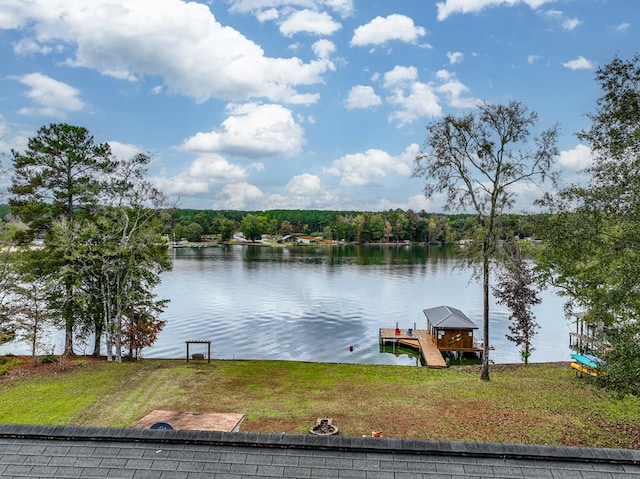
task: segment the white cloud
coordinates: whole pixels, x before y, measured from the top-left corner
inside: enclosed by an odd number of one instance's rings
[[[212,209],[248,210],[249,209],[260,209],[260,205],[265,197],[265,194],[257,187],[246,182],[226,184],[216,195],[216,199],[212,205]]]
[[[370,86],[357,85],[352,87],[349,93],[348,97],[345,101],[345,106],[349,109],[369,108],[370,107],[380,105],[382,102],[381,98],[375,93],[374,89]]]
[[[487,8],[501,6],[512,6],[523,3],[527,5],[532,9],[536,9],[542,5],[549,2],[553,2],[555,0],[444,0],[446,1],[436,3],[438,13],[437,18],[441,21],[445,20],[448,16],[458,13],[475,13]]]
[[[228,105],[230,116],[223,122],[217,130],[205,133],[200,132],[184,141],[181,148],[188,151],[211,152],[254,158],[267,157],[277,155],[293,155],[300,152],[304,143],[304,129],[296,123],[290,110],[280,105],[269,104],[261,105],[251,103],[240,105]]]
[[[84,102],[80,99],[80,91],[73,87],[65,83],[56,80],[40,73],[32,73],[16,77],[11,77],[30,88],[25,94],[32,102],[36,106],[23,108],[18,111],[26,115],[40,115],[61,118],[66,118],[67,112],[78,111],[82,110],[85,106]]]
[[[215,154],[201,154],[183,172],[170,178],[158,176],[152,179],[153,183],[166,194],[173,196],[196,196],[210,192],[210,186],[221,183],[236,183],[243,182],[248,176],[251,170],[263,170],[263,163],[253,163],[247,166],[242,166],[230,163],[226,158]]]
[[[33,136],[33,131],[29,130],[12,131],[12,129],[5,118],[0,113],[0,152],[8,152],[12,150],[20,151],[27,149],[29,138]],[[9,180],[9,175],[4,175],[4,179]],[[0,165],[2,165],[2,157],[0,154]],[[5,162],[4,167],[8,166]]]
[[[325,0],[322,2],[328,6],[333,10],[344,18],[349,16],[353,14],[355,9],[354,10],[353,0]]]
[[[580,171],[592,165],[593,160],[593,155],[591,149],[587,146],[579,143],[577,146],[570,150],[561,151],[558,157],[558,163],[563,167],[573,171]]]
[[[399,66],[395,66],[393,70],[386,72],[383,76],[384,86],[388,88],[393,86],[399,84],[406,82],[413,82],[417,79],[418,75],[417,69],[413,66],[407,67]]]
[[[258,12],[256,15],[257,19],[261,22],[276,20],[279,18],[279,13],[277,9],[273,8],[269,9],[268,9]]]
[[[435,200],[431,199],[427,199],[425,195],[414,195],[409,197],[406,204],[405,209],[411,209],[414,211],[419,212],[423,210],[428,212],[433,210],[432,206]]]
[[[418,70],[414,67],[395,66],[393,70],[386,72],[382,75],[382,84],[389,92],[385,99],[387,103],[397,108],[388,118],[392,121],[398,121],[398,127],[402,127],[424,117],[438,117],[443,113],[440,104],[441,96],[448,105],[457,108],[475,108],[480,100],[470,95],[470,89],[458,80],[455,74],[443,69],[438,71],[435,76],[437,82],[426,83],[418,81]],[[373,77],[379,78],[378,74]]]
[[[274,19],[279,17],[282,12],[289,12],[296,9],[308,9],[318,11],[329,9],[341,16],[343,18],[347,17],[354,13],[354,9],[353,0],[226,0],[232,5],[229,10],[235,13],[254,14],[259,20],[267,15],[273,17],[267,19]]]
[[[285,188],[287,195],[286,197],[279,197],[280,201],[281,207],[285,205],[289,208],[310,208],[321,209],[329,207],[334,208],[340,203],[340,196],[324,187],[321,183],[320,178],[315,175],[306,173],[300,175],[294,176],[288,183]],[[271,196],[270,201],[275,200]]]
[[[322,59],[305,63],[298,58],[268,58],[261,47],[234,29],[220,24],[207,6],[201,3],[172,0],[140,0],[116,3],[111,0],[93,0],[90,9],[84,0],[33,0],[28,2],[16,2],[0,23],[17,28],[29,26],[28,32],[33,32],[30,49],[44,51],[54,45],[63,44],[76,50],[66,64],[73,66],[94,69],[103,74],[130,81],[137,81],[146,76],[161,76],[169,91],[187,96],[201,103],[212,97],[238,101],[254,98],[261,98],[292,103],[312,103],[318,100],[318,94],[298,94],[297,87],[322,83],[322,75],[332,66]]]
[[[194,160],[186,171],[186,176],[191,178],[204,179],[210,183],[215,182],[223,182],[244,180],[248,175],[249,169],[263,169],[262,163],[256,163],[244,168],[238,165],[230,163],[227,159],[221,156],[213,154],[206,154],[200,156]]]
[[[563,12],[559,10],[551,9],[547,10],[543,13],[543,16],[550,20],[557,21],[561,21],[563,17]]]
[[[626,31],[629,29],[630,25],[628,22],[622,22],[622,23],[616,26],[615,29],[618,31]]]
[[[539,60],[541,57],[538,55],[529,55],[527,58],[527,62],[528,64],[532,64]]]
[[[593,69],[594,65],[591,61],[582,56],[575,59],[562,64],[565,67],[573,70],[582,69]]]
[[[216,199],[211,207],[215,209],[232,209],[253,210],[276,209],[338,209],[344,200],[343,197],[328,189],[321,184],[320,178],[312,174],[305,173],[293,177],[284,188],[284,194],[272,193],[266,193],[254,185],[244,182],[230,183],[219,190],[216,194]]]
[[[444,95],[449,105],[456,108],[476,108],[480,100],[474,97],[466,95],[471,91],[457,79],[455,74],[446,70],[441,70],[437,72],[436,77],[443,82],[436,87],[436,91]]]
[[[2,9],[0,9],[0,29],[12,29],[21,28],[28,20],[28,15],[25,10],[24,0],[4,0],[2,4]]]
[[[26,138],[21,138],[17,143],[15,139],[10,138],[11,134],[11,130],[4,117],[0,113],[0,152],[7,152],[13,149],[19,151],[25,148],[27,144]],[[10,177],[6,174],[0,174],[0,191],[5,181],[8,184]],[[7,167],[6,162],[3,166],[3,158],[0,154],[0,167]],[[0,200],[4,199],[0,193]]]
[[[331,35],[341,28],[341,24],[334,21],[328,13],[324,12],[317,12],[310,10],[301,10],[292,13],[287,19],[280,24],[280,32],[287,37],[291,37],[295,34],[300,33],[308,33],[318,35]]]
[[[54,47],[50,45],[44,45],[31,38],[23,38],[14,43],[13,50],[17,55],[28,55],[36,53],[46,55],[50,53],[54,50]]]
[[[322,189],[320,178],[315,175],[307,173],[295,176],[288,182],[286,189],[287,193],[294,196],[302,196],[318,194]]]
[[[376,149],[370,149],[363,153],[349,154],[333,161],[332,166],[324,171],[327,174],[341,177],[340,186],[363,186],[378,183],[390,174],[393,173],[400,176],[409,177],[412,171],[412,163],[418,150],[418,145],[412,144],[401,154],[395,157],[382,150]]]
[[[461,52],[447,52],[447,56],[451,65],[454,65],[461,62],[464,58],[464,54]]]
[[[415,82],[408,88],[396,87],[386,99],[387,102],[400,108],[394,112],[389,117],[391,121],[398,120],[398,128],[412,123],[418,119],[424,117],[437,117],[442,114],[442,110],[439,104],[438,98],[432,86],[421,82]]]
[[[145,150],[136,145],[129,144],[125,144],[117,141],[108,141],[109,145],[111,149],[112,154],[119,160],[128,160],[132,158],[137,155],[145,152]]]
[[[543,16],[549,20],[557,24],[564,30],[570,31],[582,24],[582,21],[577,18],[570,18],[564,15],[563,11],[552,9],[544,11]]]
[[[384,18],[379,16],[373,19],[370,23],[360,26],[355,29],[351,44],[353,46],[380,45],[392,40],[397,40],[409,43],[416,43],[418,39],[426,34],[426,30],[422,27],[416,26],[411,18],[404,15],[396,14],[392,14]]]
[[[574,29],[582,23],[579,19],[575,18],[568,18],[562,21],[562,27],[566,30],[572,30]]]
[[[184,176],[178,176],[176,177],[168,178],[160,177],[152,178],[151,180],[156,188],[168,196],[194,196],[207,193],[209,189],[209,185],[207,181],[202,179],[192,178]]]
[[[329,59],[332,54],[336,51],[336,47],[333,42],[325,39],[322,39],[317,41],[312,45],[312,49],[317,56],[322,59]]]

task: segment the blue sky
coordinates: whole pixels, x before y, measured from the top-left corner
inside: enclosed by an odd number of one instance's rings
[[[640,4],[627,0],[219,0],[187,2],[179,0],[2,0],[0,7],[0,151],[21,150],[41,126],[59,121],[87,127],[98,142],[108,142],[121,159],[140,151],[152,153],[149,178],[182,208],[261,210],[283,208],[381,211],[396,208],[442,212],[444,198],[424,199],[422,178],[412,178],[413,161],[425,138],[425,125],[449,113],[458,115],[472,111],[479,101],[502,103],[517,99],[538,113],[540,130],[559,122],[561,128],[559,164],[565,181],[574,181],[591,159],[589,147],[580,143],[574,134],[589,125],[585,113],[593,112],[601,92],[594,79],[596,67],[608,64],[617,55],[627,60],[639,51]],[[522,188],[516,210],[530,209],[531,200],[540,195],[540,189]]]

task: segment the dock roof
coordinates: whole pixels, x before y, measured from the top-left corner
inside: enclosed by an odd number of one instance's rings
[[[427,319],[432,327],[436,327],[444,329],[478,329],[475,323],[468,318],[461,310],[448,306],[439,306],[437,307],[424,309],[423,311]]]

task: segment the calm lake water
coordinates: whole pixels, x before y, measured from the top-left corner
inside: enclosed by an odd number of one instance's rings
[[[335,247],[309,247],[275,248],[255,246],[241,246],[175,249],[171,251],[173,270],[164,274],[156,293],[171,301],[161,317],[168,322],[154,347],[144,349],[143,356],[151,358],[184,358],[186,353],[185,340],[211,339],[212,359],[275,359],[323,362],[417,365],[414,357],[379,352],[379,328],[408,327],[427,328],[423,309],[443,305],[459,308],[478,325],[477,338],[482,339],[482,299],[481,284],[471,280],[471,272],[461,267],[451,248],[412,246],[349,246]],[[564,361],[569,359],[568,336],[570,328],[563,316],[563,299],[549,291],[541,291],[542,304],[533,309],[541,328],[534,340],[533,362]],[[490,342],[495,348],[489,358],[498,363],[520,362],[518,348],[505,338],[509,322],[506,307],[491,305]],[[14,343],[0,348],[0,353],[28,354],[29,349]],[[191,345],[191,352],[206,352],[206,345]],[[63,337],[60,333],[56,340],[56,351],[62,348]],[[81,352],[82,346],[77,343],[76,351]]]
[[[423,309],[443,305],[461,308],[480,328],[476,334],[481,340],[482,322],[482,296],[480,284],[471,280],[471,272],[460,265],[451,248],[412,246],[360,246],[277,248],[253,246],[173,249],[174,269],[164,275],[158,294],[171,300],[162,318],[168,322],[156,345],[145,351],[145,357],[185,357],[185,340],[209,338],[212,342],[212,359],[279,359],[303,361],[416,365],[416,358],[379,352],[379,328],[396,326],[427,329]],[[568,360],[570,352],[568,342],[569,326],[563,317],[563,299],[547,290],[540,293],[544,301],[534,311],[541,328],[533,343],[536,349],[531,359],[538,362]],[[489,357],[497,363],[520,362],[518,348],[505,338],[509,322],[507,309],[493,304],[491,314],[490,343],[496,348]],[[206,352],[206,345],[194,345],[190,351]]]

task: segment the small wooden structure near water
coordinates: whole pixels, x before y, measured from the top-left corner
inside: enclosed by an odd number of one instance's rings
[[[442,353],[455,354],[473,353],[480,356],[483,352],[482,345],[474,339],[473,331],[478,328],[461,310],[447,306],[441,306],[423,310],[428,322],[428,330],[420,330],[415,328],[400,329],[396,322],[396,328],[380,328],[380,345],[390,343],[399,344],[417,349],[426,366],[432,368],[440,368],[447,367],[448,363],[444,358]]]
[[[477,348],[474,340],[473,331],[479,328],[461,310],[447,306],[440,306],[432,308],[424,309],[423,312],[427,320],[429,332],[433,338],[437,347],[441,351],[470,352],[476,352]]]

